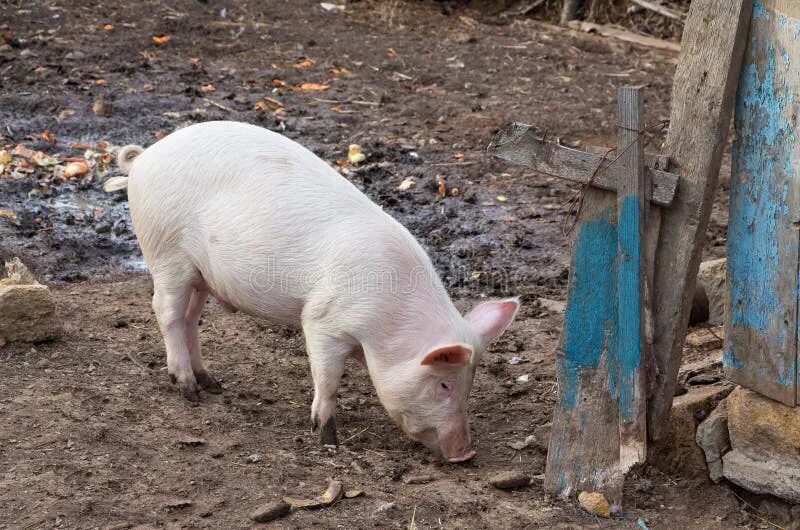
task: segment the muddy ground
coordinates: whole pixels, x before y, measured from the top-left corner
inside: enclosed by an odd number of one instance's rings
[[[65,330],[57,341],[38,345],[8,345],[0,351],[0,524],[7,528],[249,527],[248,514],[259,503],[285,495],[314,496],[332,476],[367,494],[323,511],[296,513],[276,523],[276,527],[368,528],[384,527],[505,528],[637,527],[639,519],[651,528],[725,528],[760,525],[727,487],[687,481],[645,468],[629,481],[623,517],[602,522],[567,502],[545,496],[539,478],[528,488],[510,494],[492,489],[486,481],[495,472],[516,468],[540,478],[546,456],[541,440],[518,452],[507,445],[543,430],[550,417],[557,389],[552,365],[561,319],[536,305],[537,297],[563,299],[568,271],[568,204],[577,190],[559,181],[486,158],[485,149],[494,131],[511,120],[533,123],[575,146],[613,145],[617,86],[646,84],[648,125],[666,120],[676,57],[520,18],[503,24],[472,11],[442,9],[428,2],[357,2],[330,13],[311,1],[242,2],[238,1],[104,2],[27,0],[0,4],[0,115],[3,143],[9,153],[20,144],[56,157],[56,166],[22,163],[16,154],[0,180],[0,217],[0,259],[18,254],[55,292]],[[423,241],[459,306],[467,308],[479,297],[522,294],[524,309],[518,321],[481,362],[471,403],[475,444],[480,456],[467,466],[443,465],[390,424],[360,365],[351,366],[340,395],[340,450],[331,452],[318,446],[307,422],[312,389],[300,335],[210,305],[200,330],[209,366],[227,387],[223,396],[204,395],[199,407],[188,406],[166,381],[162,343],[149,306],[150,286],[130,228],[124,193],[103,193],[104,154],[130,142],[148,145],[181,125],[212,119],[234,119],[256,123],[296,139],[333,164],[346,159],[348,144],[359,143],[368,157],[366,165],[340,170]],[[708,257],[725,253],[724,188],[709,232]],[[66,157],[89,157],[92,171],[74,180],[63,176]],[[404,476],[430,473],[433,482],[408,486]],[[301,89],[303,82],[329,86],[322,92]],[[404,193],[396,187],[409,176],[417,183]],[[664,134],[654,134],[650,146],[656,151]],[[387,501],[395,507],[377,511]]]

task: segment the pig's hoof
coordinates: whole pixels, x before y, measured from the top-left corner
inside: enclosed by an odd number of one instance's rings
[[[206,372],[195,373],[196,380],[199,386],[205,391],[214,394],[220,394],[223,392],[223,388],[219,382],[212,376]]]
[[[320,431],[320,441],[322,445],[333,445],[338,446],[338,440],[336,431],[335,420],[332,415],[321,428]]]
[[[180,392],[183,397],[187,400],[193,403],[198,403],[199,399],[198,388],[196,384],[180,384]]]

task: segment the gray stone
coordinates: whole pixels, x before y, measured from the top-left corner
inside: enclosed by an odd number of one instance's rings
[[[708,323],[716,325],[723,324],[725,320],[725,310],[727,302],[726,277],[726,259],[722,258],[701,263],[698,274],[697,281],[704,289],[709,302],[709,316]]]
[[[734,449],[723,456],[723,472],[726,479],[752,492],[762,494],[771,494],[795,503],[800,503],[800,466],[774,460],[762,460],[752,458],[740,450]]]
[[[503,490],[508,490],[520,488],[530,485],[530,477],[519,471],[506,471],[494,475],[489,479],[489,483],[494,487]]]
[[[38,283],[30,272],[17,257],[6,263],[7,278],[0,280],[0,338],[10,342],[16,341],[23,342],[39,342],[54,338],[57,334],[59,327],[56,318],[54,300],[48,287]]]
[[[740,386],[728,397],[728,422],[732,448],[739,450],[758,460],[773,460],[800,467],[800,407],[790,407],[772,400]]]
[[[708,467],[709,476],[715,483],[720,481],[723,477],[723,468],[722,457],[730,448],[730,440],[728,432],[727,403],[724,399],[697,428],[696,437],[697,444],[700,446],[704,453]]]
[[[666,473],[675,474],[694,479],[708,478],[708,470],[705,454],[695,441],[698,418],[705,419],[734,388],[729,384],[714,384],[689,388],[687,393],[675,398],[671,410],[669,431],[665,437],[648,445],[649,459],[658,468]]]
[[[274,520],[289,514],[291,510],[290,505],[283,500],[277,500],[261,506],[255,510],[250,515],[250,519],[256,522],[262,523]]]

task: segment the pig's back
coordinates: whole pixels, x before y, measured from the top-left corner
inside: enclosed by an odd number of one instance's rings
[[[145,150],[136,160],[130,173],[129,196],[133,225],[150,269],[175,259],[190,259],[214,294],[243,311],[294,324],[308,295],[336,267],[363,267],[366,261],[377,264],[391,259],[379,255],[383,246],[373,240],[389,237],[393,251],[408,252],[410,261],[429,261],[408,232],[313,153],[283,136],[252,125],[233,122],[208,122],[181,129]]]

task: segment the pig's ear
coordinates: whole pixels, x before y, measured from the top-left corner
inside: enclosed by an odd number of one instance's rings
[[[467,365],[471,362],[473,351],[470,347],[462,344],[456,344],[439,347],[426,354],[421,361],[421,365],[431,365],[441,367],[459,367]]]
[[[520,307],[520,303],[518,298],[507,299],[484,302],[475,307],[466,317],[467,320],[479,337],[484,345],[488,345],[496,339],[500,337],[503,333],[513,321]]]

